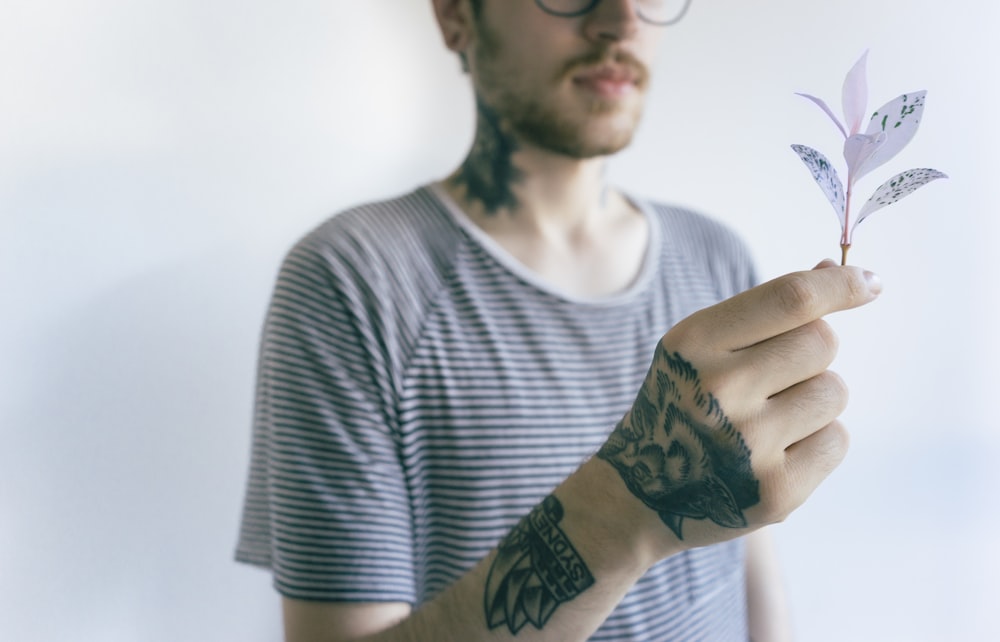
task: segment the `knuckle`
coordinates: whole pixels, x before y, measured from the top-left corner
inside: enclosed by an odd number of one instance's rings
[[[831,420],[837,417],[844,411],[848,404],[849,392],[844,380],[832,372],[827,371],[817,376],[813,399],[809,402],[812,409],[822,414]]]
[[[677,344],[682,345],[691,341],[691,337],[697,325],[690,320],[690,318],[685,318],[674,325],[660,340],[660,348],[664,350],[670,350],[672,345]]]
[[[793,404],[794,411],[802,415],[829,421],[833,420],[841,414],[847,406],[848,396],[847,386],[839,376],[829,371],[825,371],[813,379],[803,392],[804,394],[794,399]]]
[[[847,271],[846,287],[848,296],[851,302],[860,302],[869,298],[869,286],[864,278],[863,273],[860,269],[851,269]]]
[[[682,320],[672,327],[660,340],[659,349],[667,354],[679,352],[694,359],[708,350],[711,344],[709,339],[710,331],[704,319],[698,313]]]
[[[801,275],[795,274],[787,277],[778,282],[775,293],[778,303],[785,312],[796,318],[803,318],[811,316],[818,307],[820,299],[819,293],[814,285],[807,279]]]
[[[765,525],[775,524],[783,522],[794,509],[796,502],[793,500],[790,501],[791,488],[787,488],[784,481],[777,483],[774,487],[770,489],[767,497],[759,506],[756,515],[757,521]]]
[[[839,348],[839,337],[827,321],[820,319],[812,323],[811,327],[816,341],[822,351],[831,357],[835,356]]]
[[[840,401],[843,406],[846,406],[849,395],[849,389],[845,381],[837,373],[827,370],[824,374],[832,396]]]
[[[703,390],[708,391],[723,404],[724,409],[734,410],[730,403],[734,400],[738,400],[745,396],[742,392],[743,383],[738,374],[729,368],[705,367],[700,373]]]
[[[703,334],[707,322],[704,311],[699,311],[684,318],[680,321],[669,331],[668,336],[674,337],[683,342],[690,342],[697,341],[699,337]]]
[[[821,462],[825,472],[830,472],[843,460],[847,453],[849,446],[849,439],[847,431],[839,421],[834,421],[823,429],[824,437],[815,444],[813,455],[816,461]]]
[[[779,524],[784,522],[792,512],[793,508],[787,507],[775,507],[767,516],[767,523],[771,525]]]

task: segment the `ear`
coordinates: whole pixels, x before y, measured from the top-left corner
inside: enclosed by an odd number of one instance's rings
[[[433,7],[445,46],[451,51],[461,54],[466,50],[470,41],[474,25],[474,18],[469,0],[432,0]]]

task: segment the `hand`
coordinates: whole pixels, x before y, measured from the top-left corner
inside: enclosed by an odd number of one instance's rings
[[[845,457],[848,441],[846,430],[836,419],[846,406],[848,391],[842,380],[827,369],[837,353],[837,338],[822,316],[871,302],[882,289],[876,276],[855,267],[839,267],[827,260],[812,270],[785,275],[685,318],[660,340],[649,373],[633,405],[597,454],[617,469],[631,493],[656,512],[676,538],[693,547],[725,540],[785,519]]]

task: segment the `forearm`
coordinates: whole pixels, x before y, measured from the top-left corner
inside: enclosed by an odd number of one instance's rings
[[[586,640],[600,626],[630,588],[654,562],[681,548],[654,513],[629,494],[616,471],[605,462],[595,458],[582,466],[526,517],[485,559],[443,593],[392,628],[364,639],[368,642],[381,642],[509,640],[516,634],[518,640]]]
[[[750,534],[746,538],[748,621],[751,640],[755,642],[789,642],[793,639],[787,595],[771,534],[764,529]]]

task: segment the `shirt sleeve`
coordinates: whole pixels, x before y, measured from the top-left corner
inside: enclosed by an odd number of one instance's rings
[[[307,238],[290,252],[281,269],[265,323],[259,357],[251,464],[236,559],[272,568],[276,590],[288,598],[327,601],[415,601],[415,591],[410,504],[392,416],[392,378],[378,324],[372,321],[370,281],[362,266],[333,247]]]

